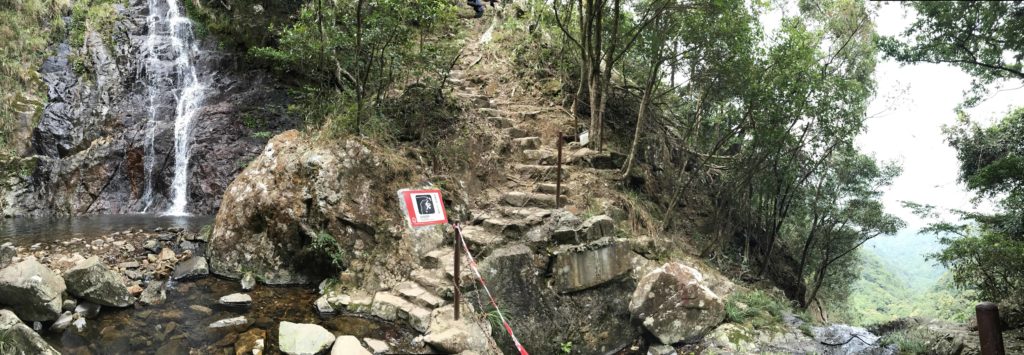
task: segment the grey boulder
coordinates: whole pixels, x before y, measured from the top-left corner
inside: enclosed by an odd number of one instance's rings
[[[65,272],[64,276],[68,292],[77,297],[103,306],[120,307],[127,307],[135,301],[118,275],[99,261],[98,257],[94,256],[80,262],[71,269]]]
[[[49,345],[46,341],[29,327],[20,321],[18,317],[12,312],[8,310],[0,310],[0,333],[5,334],[5,338],[3,342],[2,341],[4,354],[30,354],[59,355],[60,353]]]
[[[0,271],[0,303],[10,306],[21,320],[28,321],[45,321],[57,319],[61,315],[62,301],[61,294],[65,291],[66,287],[64,280],[58,275],[37,261],[30,259],[9,266]]]

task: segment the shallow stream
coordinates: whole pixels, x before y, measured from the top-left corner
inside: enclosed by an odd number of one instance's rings
[[[73,325],[63,332],[48,331],[52,321],[41,324],[43,329],[38,331],[49,343],[64,354],[233,354],[240,335],[256,327],[266,332],[265,342],[267,353],[277,353],[278,324],[283,321],[318,324],[335,334],[385,340],[394,352],[413,352],[418,349],[412,346],[415,330],[372,317],[343,313],[331,315],[319,315],[312,304],[320,296],[314,286],[288,287],[272,287],[261,285],[246,293],[254,299],[250,308],[221,307],[217,302],[220,297],[242,291],[239,282],[210,276],[196,281],[168,282],[166,302],[158,305],[145,306],[139,305],[122,309],[103,307],[96,318],[86,320],[84,327],[78,329]],[[170,217],[150,215],[122,215],[55,218],[0,219],[0,243],[11,241],[17,246],[27,247],[36,244],[59,243],[76,237],[87,241],[121,231],[142,229],[148,231],[158,228],[182,228],[195,232],[213,221],[211,217]],[[220,329],[208,328],[215,321],[244,315],[248,321],[244,326]]]

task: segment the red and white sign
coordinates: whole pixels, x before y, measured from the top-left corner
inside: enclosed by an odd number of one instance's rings
[[[440,190],[400,190],[399,193],[404,205],[406,214],[412,227],[418,227],[441,224],[447,224],[448,220],[442,199]]]

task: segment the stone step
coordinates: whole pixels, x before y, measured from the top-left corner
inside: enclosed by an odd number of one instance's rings
[[[436,269],[441,268],[443,264],[442,260],[447,260],[451,259],[453,251],[451,247],[446,246],[431,251],[424,255],[421,261],[422,266],[427,269]]]
[[[557,175],[557,167],[552,165],[541,165],[517,164],[512,166],[513,169],[519,176],[527,178],[550,182],[556,181]],[[563,181],[569,178],[569,174],[567,170],[563,168],[562,171],[562,177]]]
[[[422,287],[436,295],[446,299],[452,299],[454,286],[450,279],[446,278],[443,271],[436,269],[416,269],[411,272],[410,277],[413,280]]]
[[[502,217],[489,217],[484,219],[481,225],[492,233],[498,234],[507,238],[517,240],[525,234],[533,223],[526,219]]]
[[[471,252],[473,253],[475,258],[481,259],[485,257],[494,249],[500,246],[504,241],[503,237],[489,231],[485,228],[481,226],[466,226],[462,228],[462,236]]]
[[[426,308],[407,301],[403,298],[387,291],[375,293],[373,303],[370,310],[371,315],[390,321],[405,321],[411,326],[421,332],[426,332],[430,322],[430,317],[431,311]]]
[[[516,127],[512,127],[510,124],[510,126],[506,131],[506,132],[509,136],[510,137],[514,139],[519,138],[529,137],[532,135],[531,134],[524,130]]]
[[[543,149],[527,149],[522,151],[522,154],[525,160],[526,161],[531,164],[550,165],[556,164],[557,160],[557,152],[553,150]]]
[[[433,309],[441,306],[446,303],[443,299],[435,295],[418,284],[412,281],[407,281],[397,285],[392,289],[408,301],[419,306]]]
[[[492,108],[486,107],[488,108],[481,108],[477,110],[482,114],[490,116],[510,117],[514,117],[518,116],[518,113],[510,111]]]
[[[555,195],[529,193],[513,191],[505,193],[502,197],[502,203],[509,206],[518,207],[529,207],[550,208],[554,208],[556,203]]]
[[[549,194],[555,194],[557,186],[553,183],[543,183],[535,185],[534,192]],[[568,188],[563,185],[560,192],[564,198],[568,193]]]
[[[520,151],[531,150],[531,149],[535,150],[541,147],[541,139],[538,137],[524,137],[520,138],[512,138],[512,145]]]

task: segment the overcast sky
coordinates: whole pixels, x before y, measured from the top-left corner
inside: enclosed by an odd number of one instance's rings
[[[895,160],[903,166],[903,174],[897,178],[883,198],[888,210],[906,220],[910,229],[918,230],[924,223],[899,205],[901,200],[930,204],[945,208],[975,209],[970,200],[972,196],[957,181],[958,162],[953,149],[944,141],[941,126],[954,123],[956,118],[954,109],[963,99],[964,91],[970,86],[971,77],[959,69],[948,65],[926,64],[903,65],[889,60],[882,60],[876,70],[877,94],[870,107],[867,132],[857,139],[857,144],[863,151],[873,153],[879,160]],[[1023,83],[1011,83],[1004,84],[1004,89],[991,95],[978,107],[966,110],[973,119],[988,124],[1004,116],[1015,105],[1024,105],[1024,89],[1018,89]],[[898,35],[913,21],[914,13],[897,3],[882,3],[877,10],[876,26],[880,35]],[[991,208],[983,205],[976,208],[986,209]]]

